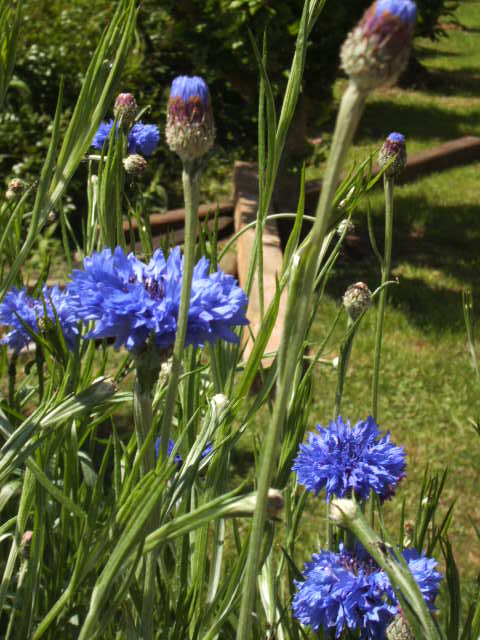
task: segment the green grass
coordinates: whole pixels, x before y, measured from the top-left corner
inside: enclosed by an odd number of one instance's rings
[[[413,519],[424,467],[428,463],[433,470],[450,469],[442,506],[444,510],[457,498],[455,515],[450,532],[457,560],[464,578],[471,579],[480,571],[480,547],[470,526],[469,517],[480,523],[479,491],[480,441],[469,420],[480,415],[480,388],[475,379],[464,329],[461,294],[463,287],[472,285],[476,304],[480,309],[480,226],[480,162],[431,175],[396,189],[393,255],[393,272],[400,284],[391,288],[385,328],[381,369],[379,413],[380,427],[390,430],[394,441],[405,446],[408,454],[408,474],[398,493],[399,498],[405,496]],[[416,43],[416,55],[432,75],[421,90],[393,88],[377,92],[369,98],[349,161],[360,160],[379,147],[390,130],[405,133],[408,150],[411,154],[461,136],[480,134],[480,1],[461,2],[456,15],[463,29],[448,30],[446,37],[435,43],[425,40]],[[326,297],[314,327],[314,337],[320,341],[337,311],[344,289],[353,282],[364,280],[372,289],[378,286],[380,278],[378,264],[369,245],[366,221],[366,202],[355,214],[357,242],[346,249],[327,288]],[[372,309],[367,315],[354,344],[341,413],[355,421],[369,415],[376,312]],[[332,414],[337,371],[331,366],[319,366],[312,414],[319,423],[329,423]],[[304,530],[305,560],[314,547],[323,509],[321,501],[312,499],[308,508],[310,515]],[[380,189],[370,197],[377,242],[383,246],[383,195]],[[397,498],[386,506],[387,520],[394,532],[401,501]],[[342,328],[335,332],[328,357],[337,356]],[[345,80],[340,80],[336,87],[336,97],[344,90]],[[319,177],[318,169],[309,167],[309,178]]]

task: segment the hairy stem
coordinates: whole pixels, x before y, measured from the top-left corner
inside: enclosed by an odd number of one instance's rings
[[[385,243],[384,254],[381,277],[381,286],[385,285],[389,278],[391,265],[392,242],[393,230],[393,205],[394,177],[390,176],[384,175],[385,203]],[[377,316],[374,362],[372,389],[372,416],[376,419],[377,415],[378,401],[378,389],[381,351],[386,302],[387,288],[383,287],[380,294]]]
[[[259,561],[266,516],[267,496],[278,454],[278,447],[285,418],[287,404],[291,394],[291,385],[303,340],[313,293],[319,255],[327,228],[332,203],[342,165],[362,112],[366,95],[360,93],[354,85],[350,83],[343,97],[338,116],[330,155],[310,241],[301,255],[294,256],[297,263],[292,272],[292,277],[289,289],[284,329],[279,354],[276,398],[272,418],[265,438],[257,483],[257,503],[252,525],[236,640],[248,640],[251,636],[251,615],[254,602],[257,575],[259,570]]]
[[[184,260],[181,296],[176,335],[174,346],[172,368],[167,392],[162,420],[161,437],[161,455],[163,459],[167,459],[168,444],[178,386],[181,364],[183,358],[187,328],[193,270],[194,266],[200,189],[199,185],[200,175],[191,164],[185,163],[182,175],[186,215],[185,226]]]

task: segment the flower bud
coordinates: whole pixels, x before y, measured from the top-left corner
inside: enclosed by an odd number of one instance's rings
[[[133,175],[138,175],[142,174],[146,171],[147,167],[147,162],[145,158],[139,154],[129,154],[123,161],[123,165],[126,173]]]
[[[200,157],[209,151],[213,145],[215,136],[215,130],[209,90],[204,80],[199,77],[178,76],[172,83],[168,105],[166,132],[166,138],[169,148],[180,156],[183,161],[190,161]]]
[[[398,176],[403,170],[406,164],[407,159],[405,138],[401,133],[391,132],[380,149],[378,160],[380,168],[383,168],[391,162],[385,172],[386,176]]]
[[[212,399],[213,403],[219,412],[221,412],[227,406],[229,401],[226,395],[219,393],[220,394],[215,394]]]
[[[402,615],[397,615],[393,620],[388,627],[386,631],[386,638],[389,640],[414,640],[414,636],[411,631],[406,621]]]
[[[270,517],[277,517],[283,509],[284,505],[284,499],[280,491],[273,488],[269,488],[267,496],[267,515]]]
[[[351,320],[356,320],[362,312],[370,307],[371,301],[371,292],[366,284],[362,282],[358,282],[348,287],[343,297],[343,304]]]
[[[353,500],[346,498],[336,498],[330,504],[328,516],[330,520],[339,526],[347,528],[352,520],[357,516],[358,508],[357,504]]]
[[[134,123],[138,108],[134,96],[130,93],[121,93],[116,98],[113,111],[115,117],[119,116],[123,124],[128,128]]]
[[[21,196],[25,190],[25,184],[22,180],[18,178],[14,178],[9,182],[5,196],[7,200],[19,200]]]
[[[341,49],[341,67],[360,91],[367,92],[381,85],[392,84],[396,81],[407,64],[410,51],[410,46],[417,15],[416,4],[411,0],[378,0],[369,7],[356,27],[350,32]]]
[[[355,228],[353,223],[352,223],[350,219],[344,219],[339,222],[339,223],[336,230],[337,231],[337,235],[342,236],[345,232],[345,234],[353,232]]]

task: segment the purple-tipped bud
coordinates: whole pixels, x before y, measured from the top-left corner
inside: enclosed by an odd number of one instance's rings
[[[360,314],[370,306],[371,302],[371,292],[366,284],[362,282],[358,282],[348,287],[344,295],[343,300],[344,306],[349,316],[352,321],[356,320]]]
[[[342,47],[341,54],[341,66],[352,82],[356,84],[359,90],[366,92],[382,85],[394,83],[404,69],[408,61],[412,36],[416,21],[417,11],[415,3],[411,0],[377,0],[367,10],[358,24],[349,34]]]
[[[18,200],[25,191],[25,184],[22,180],[18,178],[14,178],[9,182],[5,196],[7,200]]]
[[[405,138],[401,133],[393,132],[389,134],[380,150],[378,159],[379,165],[382,168],[389,164],[389,165],[385,172],[386,176],[398,176],[405,167],[407,159]]]
[[[190,161],[200,157],[209,151],[213,145],[215,136],[215,129],[210,94],[205,81],[199,77],[178,76],[172,83],[168,105],[166,132],[166,140],[171,150],[178,154],[183,161]]]
[[[142,174],[146,171],[147,167],[147,161],[144,157],[139,154],[129,154],[123,161],[123,165],[126,173],[133,175],[138,175]]]
[[[134,123],[138,108],[134,96],[130,93],[121,93],[116,98],[113,111],[115,117],[119,116],[122,120],[122,122],[126,127],[130,127]]]

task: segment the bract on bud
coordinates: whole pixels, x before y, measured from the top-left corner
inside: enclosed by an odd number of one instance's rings
[[[25,184],[22,180],[18,178],[14,178],[9,182],[5,196],[7,200],[18,200],[25,191]]]
[[[343,297],[343,304],[351,320],[356,320],[360,314],[370,306],[371,302],[371,292],[366,284],[362,282],[358,282],[348,287]]]
[[[411,40],[417,17],[417,11],[415,3],[411,0],[377,0],[367,10],[358,24],[349,34],[341,49],[341,66],[352,82],[356,84],[360,91],[367,92],[381,85],[392,84],[396,81],[407,64],[410,51]]]
[[[401,615],[396,616],[387,628],[386,633],[386,638],[389,640],[414,640],[414,636],[411,631],[404,617],[400,614]]]
[[[345,234],[352,233],[355,229],[354,225],[351,221],[351,220],[346,218],[346,219],[341,220],[337,226],[337,235],[342,236],[345,232]]]
[[[407,158],[405,138],[401,133],[393,132],[388,136],[379,153],[378,161],[381,168],[383,168],[391,162],[385,172],[386,176],[398,176],[404,168],[406,164]]]
[[[215,129],[210,94],[205,81],[199,77],[178,76],[172,83],[168,105],[166,129],[166,138],[169,148],[180,156],[183,161],[190,161],[200,157],[209,151],[213,145],[215,136]]]
[[[116,98],[113,111],[115,117],[119,116],[126,127],[130,127],[134,123],[138,108],[134,96],[130,93],[121,93]]]
[[[328,515],[329,519],[337,525],[346,528],[348,528],[352,521],[357,517],[358,511],[358,506],[353,500],[346,498],[336,498],[330,503]]]
[[[123,165],[125,170],[128,174],[135,175],[139,175],[145,172],[147,168],[147,163],[146,159],[142,156],[138,154],[129,154],[123,161]]]

